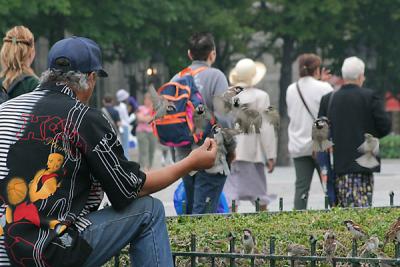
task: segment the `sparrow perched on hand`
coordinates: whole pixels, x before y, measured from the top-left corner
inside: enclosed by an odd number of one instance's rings
[[[259,133],[262,125],[262,119],[261,115],[258,111],[246,107],[242,107],[237,113],[235,122],[235,126],[243,132],[244,134]]]
[[[374,235],[369,238],[361,249],[361,253],[359,254],[362,256],[366,254],[364,253],[375,253],[376,251],[379,247],[379,240],[377,236]]]
[[[367,133],[363,136],[365,136],[365,140],[358,149],[359,152],[363,154],[362,156],[356,159],[356,161],[360,166],[371,169],[379,165],[379,163],[376,157],[379,153],[379,139],[374,137],[370,134]]]
[[[367,237],[367,235],[363,229],[358,225],[351,220],[347,220],[343,222],[345,226],[346,226],[348,231],[353,235],[353,239],[359,240],[362,239],[366,239]]]
[[[204,104],[199,104],[195,109],[195,111],[193,115],[193,122],[195,130],[195,134],[196,132],[197,134],[205,130],[206,127],[208,123],[212,120],[212,116]]]
[[[218,127],[219,126],[214,126],[213,129],[213,138],[215,141],[217,145],[217,153],[214,166],[211,168],[206,170],[207,173],[225,173],[223,174],[228,175],[230,174],[230,170],[228,162],[226,157],[228,153],[228,151],[225,145],[225,142],[222,128]]]
[[[148,90],[150,94],[151,101],[153,104],[154,112],[155,110],[154,120],[157,119],[161,118],[166,115],[170,112],[175,111],[176,109],[175,105],[170,101],[169,101],[162,96],[159,95],[155,88],[151,85],[150,85]]]
[[[313,124],[312,129],[313,151],[316,152],[322,152],[333,146],[333,144],[329,139],[329,122],[327,118],[321,117],[323,118],[318,118]]]
[[[385,235],[382,251],[385,247],[388,242],[395,241],[400,242],[400,217],[398,217],[396,221],[391,225],[389,229]]]
[[[334,257],[337,247],[337,242],[335,234],[331,231],[329,229],[324,235],[324,239],[323,250],[327,258],[328,263],[332,263],[332,258]]]
[[[267,120],[276,130],[279,129],[280,123],[280,116],[278,111],[275,107],[271,106],[270,106],[265,110]]]
[[[238,108],[240,105],[239,97],[238,99],[236,96],[245,89],[244,88],[239,86],[232,86],[220,96],[215,96],[213,100],[214,108],[217,113],[221,115],[225,115],[231,112],[234,108]]]
[[[245,254],[250,254],[254,252],[254,249],[256,244],[256,240],[251,231],[252,230],[246,229],[244,229],[243,232],[242,242],[243,248]]]

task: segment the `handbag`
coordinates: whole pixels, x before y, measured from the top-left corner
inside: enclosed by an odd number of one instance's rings
[[[333,207],[337,205],[337,200],[335,188],[335,182],[336,176],[334,172],[333,151],[329,150],[330,151],[317,152],[314,159],[315,165],[325,194],[328,198],[329,206]],[[327,119],[330,111],[335,91],[333,91],[329,99],[327,110],[326,118],[315,118],[308,106],[301,92],[298,82],[297,81],[296,86],[297,90],[304,105],[314,122],[320,119]],[[324,186],[324,182],[322,181],[326,181],[326,189]],[[332,138],[332,136],[329,137]]]

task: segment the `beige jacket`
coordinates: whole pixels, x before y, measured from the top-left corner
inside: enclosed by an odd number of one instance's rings
[[[268,159],[275,159],[277,154],[277,142],[274,127],[270,124],[269,124],[263,111],[270,106],[269,94],[259,89],[253,88],[247,88],[238,95],[241,104],[249,104],[249,108],[257,110],[262,113],[262,125],[260,134],[241,134],[237,136],[236,159],[242,161],[266,163]]]

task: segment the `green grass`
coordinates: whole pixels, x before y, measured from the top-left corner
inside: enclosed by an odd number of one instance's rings
[[[323,211],[288,212],[278,213],[260,213],[256,215],[247,215],[234,214],[231,216],[219,216],[214,215],[199,217],[182,217],[170,218],[167,222],[171,243],[171,247],[173,251],[189,251],[190,247],[190,237],[193,232],[197,237],[197,251],[203,251],[205,246],[210,248],[210,252],[228,252],[228,241],[217,242],[226,238],[229,232],[233,232],[236,236],[236,247],[241,249],[241,238],[242,230],[246,228],[251,229],[257,239],[257,246],[260,251],[264,248],[269,252],[269,239],[271,235],[276,236],[276,254],[281,255],[286,255],[286,248],[288,243],[296,243],[303,244],[309,247],[309,237],[312,233],[318,240],[317,247],[317,254],[321,256],[322,252],[323,234],[329,229],[333,230],[336,234],[337,238],[347,249],[338,251],[338,256],[346,256],[351,249],[351,236],[345,227],[342,222],[348,218],[363,226],[364,230],[370,235],[377,235],[382,243],[384,236],[389,227],[400,215],[400,208],[342,209],[337,208],[327,212]],[[394,244],[388,244],[385,249],[385,253],[389,256],[394,258]],[[188,260],[180,258],[178,266],[187,266]],[[246,263],[238,266],[248,266],[250,263]],[[123,261],[127,263],[126,255]],[[280,267],[284,262],[280,262]]]

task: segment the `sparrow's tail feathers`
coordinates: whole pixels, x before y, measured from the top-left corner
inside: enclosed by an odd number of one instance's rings
[[[356,161],[360,166],[371,169],[376,167],[379,166],[379,163],[375,156],[370,155],[366,154],[356,159]]]
[[[321,142],[319,141],[313,140],[313,151],[316,152],[321,152],[325,151],[334,145],[333,144],[330,140],[325,140]]]

